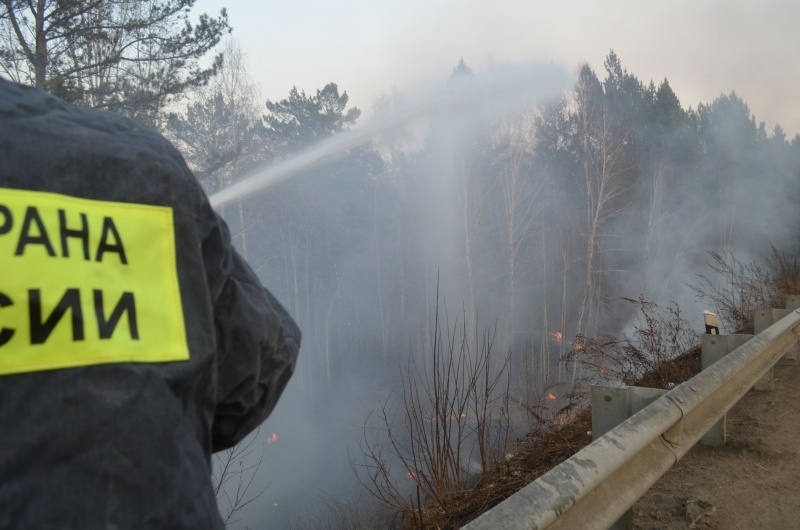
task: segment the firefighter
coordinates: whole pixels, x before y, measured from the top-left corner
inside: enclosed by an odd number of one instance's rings
[[[269,416],[294,370],[300,342],[300,329],[232,246],[229,232],[177,150],[159,134],[130,120],[104,112],[74,107],[44,92],[0,79],[0,528],[140,529],[147,528],[224,529],[211,483],[210,454],[234,446]]]

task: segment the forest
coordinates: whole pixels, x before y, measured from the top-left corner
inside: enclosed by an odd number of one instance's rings
[[[496,325],[499,348],[539,359],[561,353],[572,336],[624,332],[632,310],[620,297],[643,295],[647,300],[688,302],[687,278],[702,273],[710,251],[732,252],[747,259],[768,255],[770,243],[791,253],[797,251],[795,202],[800,164],[800,136],[790,141],[779,125],[769,132],[754,118],[745,102],[733,92],[695,109],[684,109],[667,81],[645,83],[626,70],[613,50],[607,55],[602,78],[586,64],[578,66],[574,85],[557,100],[493,115],[481,108],[456,115],[434,115],[424,135],[405,129],[379,136],[369,147],[355,149],[323,168],[314,169],[224,209],[240,248],[302,323],[310,343],[300,379],[306,384],[330,384],[332,370],[343,369],[342,359],[363,354],[384,361],[408,346],[409,332],[424,328],[439,292],[451,311],[463,312],[472,329],[478,320]],[[167,127],[211,193],[231,184],[265,162],[282,160],[354,125],[361,111],[348,105],[348,97],[332,82],[311,95],[295,88],[284,101],[267,101],[263,115],[255,102],[242,102],[222,87],[210,98],[190,104],[183,115],[172,116]],[[477,75],[461,61],[442,85]],[[396,103],[401,96],[395,93],[376,102],[378,110]],[[310,367],[325,367],[319,376]]]
[[[483,394],[483,406],[450,409],[446,415],[476,414],[494,402],[500,415],[511,416],[508,403],[496,403],[494,390],[504,388],[502,399],[530,403],[575,384],[579,364],[565,360],[577,337],[631,336],[638,307],[630,298],[681,307],[685,318],[699,330],[702,310],[690,285],[709,270],[710,252],[746,261],[767,257],[773,245],[791,257],[800,253],[797,204],[800,199],[800,136],[789,137],[779,124],[768,130],[734,91],[693,107],[683,104],[667,80],[640,80],[612,49],[599,72],[586,63],[571,68],[571,81],[557,98],[499,106],[489,99],[463,109],[443,105],[408,126],[390,129],[327,163],[303,170],[284,181],[220,208],[238,247],[272,293],[287,307],[304,332],[301,356],[290,390],[264,429],[281,433],[296,430],[295,450],[265,458],[334,471],[332,479],[299,473],[284,494],[275,470],[268,487],[240,515],[246,522],[265,521],[271,504],[295,502],[281,517],[292,519],[307,510],[297,491],[349,489],[351,468],[358,468],[365,442],[367,460],[380,445],[365,426],[378,417],[379,437],[391,429],[391,408],[416,395],[416,420],[428,416],[437,363],[456,373],[481,373],[485,383],[456,378],[468,396]],[[361,113],[338,84],[292,89],[284,100],[260,100],[242,52],[230,38],[225,12],[190,25],[185,15],[193,2],[183,0],[43,3],[49,10],[24,12],[28,2],[6,1],[0,7],[0,74],[45,89],[74,103],[122,113],[158,129],[177,146],[209,194],[223,190],[274,163],[289,160],[333,136],[362,126]],[[392,455],[403,464],[376,482],[368,462],[366,484],[394,495],[391,483],[425,473],[415,456]],[[453,71],[441,73],[442,94],[463,83],[492,77],[493,71],[476,71],[455,57]],[[414,101],[415,95],[389,90],[373,103],[371,121]],[[456,487],[466,487],[475,474],[475,451],[468,451],[454,462]],[[504,435],[503,450],[536,421],[529,415]],[[502,454],[480,455],[479,468],[502,459]],[[469,436],[496,436],[489,424],[486,431],[471,428]],[[436,500],[435,487],[425,487],[427,501]],[[416,425],[401,415],[396,428]]]
[[[300,321],[306,337],[295,383],[311,403],[322,400],[329,409],[358,407],[370,427],[390,440],[365,436],[367,476],[360,483],[379,492],[380,502],[401,513],[437,501],[439,491],[466,488],[537,421],[535,415],[509,412],[499,401],[532,404],[572,392],[583,374],[573,352],[576,339],[606,335],[632,337],[639,306],[630,299],[675,306],[695,329],[702,329],[702,310],[691,287],[708,271],[712,252],[746,261],[768,256],[772,245],[796,256],[797,199],[800,170],[800,138],[788,139],[779,125],[768,132],[734,91],[693,109],[683,107],[667,80],[642,82],[610,51],[600,75],[586,64],[577,67],[574,83],[558,99],[496,112],[491,106],[435,113],[421,126],[392,131],[322,167],[316,167],[223,209],[240,246],[270,287]],[[210,141],[212,130],[231,132],[215,137],[216,144],[187,153],[210,192],[225,188],[266,161],[281,161],[355,125],[359,112],[333,82],[311,94],[295,89],[283,101],[268,101],[249,123],[235,116],[222,93],[192,104],[169,124],[177,142]],[[510,379],[472,388],[470,377],[452,376],[463,386],[457,390],[432,375],[438,363],[455,375],[478,369],[453,352],[487,363],[486,373]],[[398,503],[414,489],[396,482],[406,477],[415,479],[438,465],[445,476],[426,479],[421,499]],[[459,431],[447,440],[414,439],[428,424],[420,418],[438,415],[443,432]],[[462,62],[442,77],[443,90],[464,78],[480,76]],[[483,415],[504,419],[462,432],[452,419]],[[415,452],[428,444],[449,446],[450,465]],[[402,103],[402,95],[392,94],[378,101],[376,113]],[[488,452],[476,461],[473,437],[485,436]],[[347,424],[360,421],[349,411],[337,413]],[[473,392],[485,396],[482,404],[466,405]],[[437,389],[454,400],[434,404]],[[734,331],[733,323],[722,321],[723,330]],[[404,437],[396,438],[398,426],[405,426]],[[391,456],[379,452],[388,442]]]

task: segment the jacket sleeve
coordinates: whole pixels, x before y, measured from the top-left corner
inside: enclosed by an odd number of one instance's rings
[[[213,305],[218,359],[217,403],[212,430],[212,450],[216,452],[233,446],[264,421],[274,408],[294,370],[300,344],[301,332],[288,313],[260,282],[255,273],[232,246],[227,225],[212,211],[215,222],[203,244],[203,252]]]

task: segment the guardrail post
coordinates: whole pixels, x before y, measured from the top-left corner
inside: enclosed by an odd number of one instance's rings
[[[800,297],[795,295],[787,296],[787,309],[759,309],[754,312],[754,330],[755,334],[759,334],[786,316],[800,305]],[[774,389],[774,368],[770,368],[756,384],[753,388],[759,391],[768,391]],[[787,350],[785,358],[797,360],[799,344],[796,344]]]
[[[656,389],[643,387],[608,387],[595,384],[592,388],[592,439],[595,440],[635,414],[666,393],[667,390]],[[629,510],[611,526],[609,530],[629,530],[633,528],[633,510]]]
[[[800,295],[787,295],[786,300],[786,309],[793,310],[800,309]]]
[[[718,335],[703,334],[702,339],[701,370],[704,370],[746,342],[754,336],[746,334]],[[714,424],[701,439],[700,444],[708,446],[719,446],[724,445],[726,438],[726,415],[724,415],[721,420]]]
[[[759,329],[758,324],[755,325],[755,332],[758,333],[771,325],[790,312],[796,310],[800,309],[800,295],[787,295],[786,300],[786,310],[772,310],[777,311],[781,313],[773,313],[772,322],[767,323],[763,321],[762,325],[766,323],[766,327]],[[787,352],[785,356],[786,359],[797,360],[800,352],[800,343],[791,347]],[[754,325],[759,312],[759,311],[756,311],[754,321]]]
[[[800,309],[800,295],[787,295],[786,300],[786,309],[792,311]],[[791,347],[787,352],[785,356],[786,359],[797,360],[800,356],[800,342]]]

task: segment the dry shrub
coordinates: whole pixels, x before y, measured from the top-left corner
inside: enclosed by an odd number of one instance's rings
[[[521,407],[535,420],[533,429],[516,446],[509,445],[503,458],[495,460],[491,468],[486,469],[475,486],[450,494],[447,505],[427,505],[406,519],[404,527],[421,528],[457,528],[483,513],[571,456],[591,442],[591,412],[589,406],[589,384],[601,380],[633,385],[667,388],[670,383],[681,383],[699,371],[698,336],[683,318],[676,303],[664,308],[641,299],[624,299],[637,307],[638,315],[631,336],[620,339],[609,337],[594,340],[580,335],[572,343],[572,349],[565,357],[566,361],[580,364],[584,373],[572,386],[568,384],[552,385],[538,393],[537,401],[532,403],[516,400],[515,405]]]
[[[570,414],[568,422],[562,424],[561,419],[549,422],[543,418],[548,425],[530,434],[513,449],[513,453],[507,453],[505,460],[496,462],[493,469],[484,474],[479,483],[470,491],[461,496],[454,505],[454,510],[445,518],[433,513],[425,512],[424,528],[438,529],[459,528],[501,502],[535,480],[554,467],[560,464],[591,442],[591,413],[587,408]]]
[[[713,261],[709,265],[716,275],[711,276],[699,275],[701,281],[699,286],[690,286],[696,294],[697,299],[711,306],[719,317],[721,331],[729,333],[753,333],[753,312],[758,309],[784,307],[787,295],[800,293],[800,266],[796,258],[791,258],[771,244],[771,253],[760,266],[756,261],[744,265],[730,252],[709,252]]]
[[[380,410],[372,412],[364,427],[361,462],[353,462],[356,479],[395,517],[394,526],[404,528],[445,528],[453,525],[463,511],[461,504],[471,491],[505,454],[510,441],[509,392],[510,379],[508,354],[495,360],[493,330],[471,333],[463,318],[452,325],[439,319],[438,302],[430,339],[424,342],[432,347],[422,355],[427,361],[422,365],[413,362],[402,372],[395,399],[387,399]]]
[[[800,265],[796,257],[788,257],[783,251],[778,251],[775,247],[771,245],[772,252],[770,256],[765,259],[766,266],[770,273],[773,284],[772,287],[776,297],[776,304],[766,307],[785,307],[786,299],[788,295],[800,294]]]
[[[579,335],[572,343],[572,348],[562,357],[563,361],[580,364],[585,375],[575,381],[575,391],[588,393],[590,384],[603,383],[646,386],[665,389],[692,376],[686,364],[675,361],[698,343],[699,336],[682,317],[679,306],[674,302],[665,308],[641,298],[637,299],[622,298],[638,307],[638,315],[631,336],[617,337],[606,335],[598,339]]]
[[[222,451],[213,455],[212,464],[213,468],[212,481],[216,498],[226,526],[240,522],[237,515],[241,509],[259,499],[265,492],[269,485],[258,491],[251,490],[260,468],[264,461],[265,444],[261,437],[259,428],[252,434],[226,451]],[[260,440],[261,445],[257,460],[253,456],[259,449],[257,444]]]

